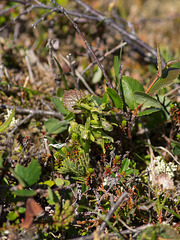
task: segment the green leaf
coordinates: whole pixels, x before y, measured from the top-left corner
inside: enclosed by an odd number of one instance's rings
[[[25,207],[19,207],[18,209],[18,213],[22,214],[25,213],[26,209]]]
[[[85,109],[86,110],[91,111],[92,109],[92,107],[87,104],[83,103],[78,104],[82,107],[81,108]]]
[[[69,121],[65,121],[59,124],[53,128],[52,127],[51,131],[50,131],[47,133],[58,134],[62,132],[63,132],[68,129],[68,125]]]
[[[116,108],[119,109],[123,109],[123,103],[121,98],[116,91],[110,88],[107,88],[107,92],[109,96],[113,102]]]
[[[25,197],[31,197],[36,195],[36,192],[32,190],[24,189],[21,189],[17,190],[12,192],[12,193],[18,196]]]
[[[10,124],[12,120],[13,116],[14,118],[15,112],[15,108],[13,108],[12,112],[8,119],[1,125],[0,126],[0,132],[4,131]]]
[[[109,103],[109,98],[107,92],[105,92],[102,99],[102,103],[106,103],[105,104]]]
[[[19,182],[20,183],[22,187],[26,187],[26,184],[22,178],[11,168],[9,169],[10,171]]]
[[[130,159],[124,158],[122,162],[122,165],[121,172],[125,172],[128,168],[130,163]]]
[[[95,84],[96,84],[101,80],[102,76],[102,72],[100,68],[98,67],[96,72],[94,74],[92,79],[92,83]]]
[[[64,180],[64,186],[69,186],[70,185],[70,181],[68,180]]]
[[[180,69],[178,68],[171,68],[173,67],[169,68],[163,71],[161,78],[158,79],[152,86],[149,91],[149,93],[153,93],[156,92],[161,89],[173,83],[174,80],[178,77],[180,73]]]
[[[94,95],[93,95],[92,99],[95,100],[95,101],[99,107],[102,103],[102,99],[101,98]]]
[[[51,118],[47,120],[44,125],[45,125],[46,129],[47,129],[48,133],[57,134],[66,130],[67,130],[69,122],[69,120],[64,120],[66,121],[61,122],[57,119],[53,118]]]
[[[65,118],[65,120],[67,120],[72,121],[70,120],[74,119],[74,113],[70,112]]]
[[[128,175],[129,175],[133,173],[134,171],[134,169],[129,169],[125,171],[127,176]]]
[[[102,126],[105,131],[112,131],[113,130],[113,126],[108,122],[104,120],[102,120]]]
[[[41,174],[41,167],[37,161],[33,159],[30,164],[26,167],[23,166],[19,164],[17,164],[15,168],[16,178],[18,175],[18,178],[22,179],[25,185],[25,186],[23,185],[24,188],[26,186],[30,186],[37,182]]]
[[[115,71],[116,83],[119,77],[119,71],[120,65],[120,61],[118,56],[114,56],[114,69]]]
[[[48,187],[48,192],[47,201],[50,205],[54,205],[57,201],[58,203],[58,197],[55,192],[54,193],[50,187]]]
[[[131,110],[135,109],[138,105],[134,98],[134,94],[133,94],[135,91],[144,92],[144,89],[142,84],[140,83],[135,79],[131,78],[132,77],[123,76],[122,79],[122,88],[125,101],[125,102],[128,106],[130,109]]]
[[[45,125],[45,127],[48,132],[52,132],[52,129],[59,124],[59,120],[54,118],[51,118],[47,120],[44,125]]]
[[[47,185],[51,187],[54,185],[54,181],[52,180],[48,180],[42,183],[43,184]]]
[[[64,184],[64,180],[60,178],[56,178],[55,180],[55,184],[58,186],[63,186]]]
[[[138,117],[139,116],[149,115],[153,113],[161,110],[162,109],[154,108],[149,108],[143,111],[138,113]]]
[[[179,154],[180,156],[180,142],[176,141],[172,139],[169,140],[173,143],[171,143],[173,147],[173,153],[178,156]]]
[[[174,155],[175,155],[179,156],[180,154],[180,147],[176,145],[174,145],[173,151]]]
[[[65,115],[67,115],[69,112],[64,106],[62,101],[60,99],[56,97],[52,97],[52,99],[53,103],[58,111]]]
[[[170,141],[179,147],[180,147],[180,142],[176,141],[172,139],[169,139]]]
[[[14,221],[18,216],[16,212],[14,211],[10,211],[7,215],[7,219],[11,220],[9,221]]]
[[[147,94],[143,92],[134,92],[134,97],[135,101],[139,104],[143,104],[144,107],[149,107],[162,108],[161,104],[155,99]]]

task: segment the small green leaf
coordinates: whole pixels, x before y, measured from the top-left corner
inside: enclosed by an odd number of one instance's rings
[[[30,186],[37,182],[41,174],[41,167],[37,161],[33,159],[30,164],[26,167],[22,166],[19,164],[18,163],[15,168],[15,172],[16,174],[15,176],[19,181],[19,177],[24,182],[23,186],[24,188],[24,183],[26,186]]]
[[[55,180],[55,184],[58,186],[63,186],[64,184],[64,180],[60,178],[56,178]]]
[[[48,180],[42,183],[45,184],[51,187],[54,185],[54,181],[52,180]]]
[[[70,181],[68,180],[64,180],[64,186],[69,186],[70,185]]]
[[[45,125],[46,129],[48,132],[52,132],[51,129],[58,125],[59,121],[60,120],[53,118],[51,118],[47,120],[44,125]]]
[[[143,104],[144,107],[149,107],[162,108],[161,104],[155,99],[147,94],[143,92],[134,92],[134,97],[135,101],[139,104]]]
[[[120,65],[120,61],[118,56],[114,56],[114,66],[116,81],[117,81],[119,77],[119,71]]]
[[[18,196],[23,197],[31,197],[36,195],[36,192],[32,190],[24,189],[21,189],[17,190],[12,192],[12,193]]]
[[[49,186],[48,188],[48,192],[47,201],[50,205],[54,205],[55,204],[54,197],[55,197],[53,192]]]
[[[87,104],[84,103],[80,103],[80,105],[83,109],[91,111],[92,107]]]
[[[69,122],[69,120],[64,120],[66,121],[60,122],[58,119],[52,118],[50,119],[49,119],[45,122],[45,126],[48,132],[48,133],[57,134],[66,130],[67,130]]]
[[[16,219],[18,216],[16,212],[14,211],[10,211],[7,216],[7,220],[8,219],[11,221],[17,220]]]
[[[56,191],[51,191],[53,190],[49,187],[48,186],[48,191],[47,202],[51,205],[53,205],[57,203],[58,202],[59,202],[60,197],[58,192]]]
[[[22,187],[26,187],[26,184],[22,178],[11,168],[9,169],[10,171],[19,182],[20,183]]]
[[[124,76],[122,78],[122,87],[124,98],[126,103],[130,109],[131,110],[135,109],[138,105],[134,98],[134,94],[133,94],[135,91],[144,92],[144,89],[142,84],[137,81],[137,80],[130,77]]]
[[[108,96],[107,92],[105,92],[102,99],[102,103],[108,104],[110,102]]]
[[[104,120],[102,122],[102,126],[105,131],[112,131],[113,130],[113,126],[108,122]]]
[[[101,80],[102,76],[102,72],[100,68],[98,67],[96,72],[94,74],[92,79],[92,83],[95,84],[96,84]]]
[[[123,103],[121,98],[116,91],[110,88],[107,88],[107,92],[109,96],[113,102],[116,108],[119,109],[123,109]]]
[[[169,140],[173,143],[171,143],[173,147],[173,153],[178,156],[179,154],[180,156],[180,142],[176,141],[172,139]]]
[[[130,163],[130,159],[124,158],[122,162],[122,165],[121,172],[125,172],[128,168]]]
[[[174,145],[173,151],[174,155],[175,155],[179,156],[180,154],[180,147],[176,145]]]
[[[18,209],[18,213],[22,214],[25,213],[26,209],[25,207],[19,207]]]
[[[134,169],[129,169],[125,171],[127,176],[128,175],[129,175],[133,173],[134,171]]]
[[[62,100],[61,102],[60,99],[56,97],[52,97],[52,99],[53,103],[58,111],[65,115],[66,115],[70,112],[64,107]]]
[[[92,98],[97,104],[99,107],[102,103],[102,99],[101,98],[94,95],[93,94]]]
[[[149,115],[153,113],[161,110],[162,109],[154,108],[149,108],[143,111],[138,113],[138,117],[139,116]]]

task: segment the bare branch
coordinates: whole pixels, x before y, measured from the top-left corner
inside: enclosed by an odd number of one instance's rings
[[[128,32],[119,26],[110,18],[105,17],[105,16],[92,8],[82,1],[80,0],[74,0],[77,4],[83,7],[84,9],[97,17],[98,17],[100,23],[102,20],[108,28],[112,28],[119,32],[123,37],[126,42],[135,49],[137,49],[139,53],[140,53],[146,57],[150,61],[154,60],[152,61],[156,62],[157,57],[157,53],[155,49],[151,47],[146,43],[140,39],[134,34]],[[164,59],[162,59],[162,67],[163,69],[166,65],[166,63]]]
[[[125,199],[126,198],[128,197],[128,193],[126,192],[124,192],[119,198],[116,202],[111,208],[105,219],[101,225],[100,229],[99,230],[99,235],[101,234],[105,227],[107,223],[113,214],[117,209],[119,206]]]
[[[58,12],[60,11],[62,13],[68,18],[82,38],[87,48],[90,52],[96,61],[104,76],[107,81],[107,85],[112,88],[113,88],[112,84],[108,76],[105,71],[104,66],[100,63],[91,47],[91,46],[87,40],[84,35],[80,30],[78,26],[73,20],[70,16],[65,9],[58,4],[57,4],[55,0],[49,0],[57,6]]]
[[[2,104],[1,103],[0,108],[5,109],[11,109],[15,108],[16,109],[16,113],[23,114],[33,114],[33,116],[47,116],[45,115],[56,117],[60,119],[64,118],[63,117],[63,115],[61,113],[57,112],[49,111],[41,110],[27,109],[23,109],[19,107],[7,105],[6,104]]]

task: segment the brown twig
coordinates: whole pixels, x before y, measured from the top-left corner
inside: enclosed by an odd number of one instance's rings
[[[145,60],[147,60],[148,59],[150,61],[156,62],[157,57],[157,53],[155,49],[151,47],[146,43],[139,38],[134,34],[128,32],[118,25],[110,18],[105,17],[105,16],[92,8],[82,1],[80,0],[74,0],[78,5],[82,6],[85,10],[86,11],[90,12],[91,14],[96,16],[99,20],[99,22],[103,21],[108,28],[112,28],[119,32],[123,37],[126,42],[140,53],[145,56]],[[166,65],[166,63],[164,59],[162,59],[162,67],[163,69]]]
[[[66,12],[68,16],[72,19],[69,15],[73,16],[86,19],[100,22],[104,22],[105,26],[109,28],[113,29],[117,31],[121,34],[125,41],[142,55],[145,57],[144,60],[150,62],[156,62],[157,56],[156,50],[140,39],[134,34],[127,31],[122,27],[117,24],[110,18],[108,18],[102,14],[92,8],[82,1],[80,0],[74,0],[77,4],[85,8],[86,12],[89,12],[93,15],[87,15],[75,12],[67,11]],[[33,4],[29,2],[25,1],[17,0],[7,0],[11,2],[16,2],[26,6],[28,7],[27,9],[5,25],[0,30],[1,31],[5,28],[10,24],[14,22],[23,15],[27,14],[33,10],[34,9],[39,8],[49,10],[52,12],[56,12],[65,13],[61,11],[62,9],[58,4],[58,8],[54,8],[50,6],[46,6],[45,4]],[[164,59],[162,59],[162,68],[166,67],[166,63]],[[46,14],[39,20],[43,20],[50,13]],[[87,42],[85,42],[87,46],[89,50],[89,46]],[[38,22],[32,25],[34,26],[40,21],[37,21]],[[60,11],[59,6],[61,9]],[[38,2],[40,1],[35,1]]]
[[[119,49],[125,46],[126,45],[128,44],[125,42],[119,44],[118,45],[109,51],[104,54],[105,55],[97,59],[100,61],[104,60],[107,56],[113,53]],[[95,63],[96,65],[96,61],[94,61],[90,63],[81,73],[81,75],[84,75],[86,71],[88,71]]]
[[[111,208],[105,219],[101,225],[99,231],[99,235],[102,233],[107,223],[113,214],[117,209],[122,202],[124,202],[124,201],[128,196],[128,192],[124,192],[118,199],[116,202]]]
[[[60,119],[64,118],[63,117],[63,115],[61,113],[52,111],[39,110],[31,109],[26,109],[28,108],[24,109],[20,108],[20,107],[8,105],[6,104],[2,104],[1,103],[0,108],[5,109],[11,109],[15,108],[16,109],[16,113],[23,114],[33,114],[33,116],[47,116],[45,115],[56,117]]]
[[[11,134],[14,134],[18,128],[22,125],[26,123],[32,118],[34,117],[34,114],[30,113],[32,114],[30,114],[22,120],[16,124],[16,126],[12,129]]]

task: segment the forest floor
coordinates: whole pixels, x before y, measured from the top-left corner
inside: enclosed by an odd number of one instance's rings
[[[81,1],[57,1],[69,14],[79,27],[81,35],[65,14],[54,11],[40,19],[45,14],[50,12],[44,6],[56,7],[48,0],[12,1],[0,1],[0,125],[0,197],[0,239],[7,239],[127,239],[176,239],[180,231],[180,142],[180,91],[178,74],[173,84],[161,89],[158,93],[161,104],[163,101],[164,110],[139,118],[136,111],[126,101],[127,107],[119,110],[110,90],[110,85],[117,90],[115,63],[115,56],[120,56],[121,75],[136,79],[146,90],[157,74],[157,44],[165,62],[180,60],[180,7],[179,0],[167,1],[145,0],[83,1],[92,8],[88,11],[84,9]],[[110,22],[98,19],[99,15],[95,19],[86,17],[91,15],[95,9],[111,20],[125,32],[124,36]],[[76,102],[83,99],[80,90],[84,93],[85,99],[79,110],[69,108],[69,99]],[[155,167],[159,166],[159,175],[154,176],[156,180],[153,185],[149,170],[156,172],[151,168],[153,158]],[[97,59],[104,58],[101,62],[104,70],[104,74],[99,70],[90,50],[93,50]],[[98,137],[94,126],[90,129],[89,117],[92,121],[99,120]],[[2,125],[9,117],[13,117],[14,125]],[[91,46],[89,50],[82,38],[82,33]],[[152,227],[149,232],[141,233],[148,226]],[[65,97],[66,90],[73,90]],[[168,224],[165,231],[162,223]],[[88,94],[93,94],[94,102]],[[15,107],[15,116],[11,113]],[[166,170],[170,174],[164,177]],[[87,129],[88,133],[81,134]],[[166,181],[168,186],[163,186]],[[88,135],[91,130],[92,135]]]

